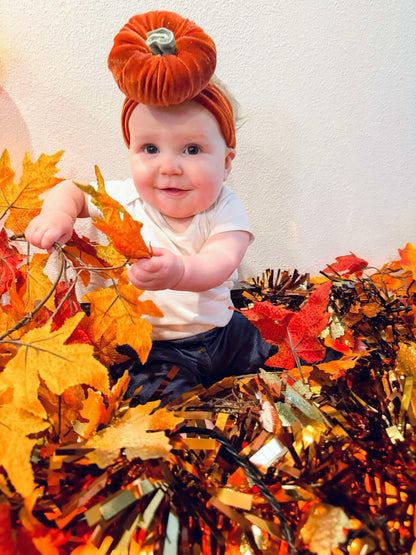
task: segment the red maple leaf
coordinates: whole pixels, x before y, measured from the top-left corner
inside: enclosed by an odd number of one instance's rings
[[[18,268],[27,257],[18,252],[18,251],[14,246],[10,246],[5,228],[2,228],[0,234],[0,296],[7,291],[11,283],[15,282],[18,284],[25,275]]]
[[[74,230],[72,235],[70,244],[74,243],[73,244],[79,249],[80,253],[79,257],[82,259],[82,253],[95,257],[100,264],[105,266],[106,262],[98,256],[95,247],[96,243],[95,243],[88,238],[84,236],[80,237]]]
[[[55,331],[61,327],[67,318],[71,317],[76,313],[80,311],[80,305],[77,299],[72,280],[69,280],[68,284],[63,281],[59,282],[56,288],[54,301],[57,308],[60,307],[53,319],[51,330]]]
[[[62,281],[56,287],[54,300],[57,311],[53,318],[51,326],[51,331],[55,331],[60,328],[65,322],[69,318],[81,310],[81,306],[77,298],[75,287],[73,287],[73,281],[69,280],[68,284]],[[69,344],[77,343],[92,344],[87,334],[81,325],[78,325],[65,343]]]
[[[368,262],[358,257],[355,254],[351,253],[347,255],[336,257],[337,262],[330,264],[327,268],[323,269],[325,274],[340,274],[344,276],[352,274],[356,274],[358,278],[362,276],[362,270],[368,266]]]
[[[297,356],[309,363],[321,361],[325,355],[325,349],[318,337],[328,324],[329,316],[326,310],[328,305],[331,282],[327,281],[313,292],[305,305],[296,313],[279,306],[274,305],[268,301],[255,303],[253,308],[242,312],[260,331],[266,341],[279,347],[278,353],[269,358],[266,362],[267,366],[283,368],[290,370],[295,367],[294,350]]]
[[[10,504],[6,502],[2,501],[0,504],[0,543],[1,553],[4,555],[13,555],[16,553],[14,540],[12,530],[11,518],[10,513],[11,513]]]

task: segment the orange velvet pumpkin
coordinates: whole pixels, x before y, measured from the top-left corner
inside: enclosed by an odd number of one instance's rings
[[[108,60],[108,65],[121,91],[131,100],[149,105],[162,106],[177,104],[194,97],[207,86],[216,66],[216,52],[215,43],[199,26],[175,13],[166,11],[152,11],[132,17],[116,36]],[[147,42],[149,33],[161,28],[167,29],[174,34],[176,54],[154,54]]]

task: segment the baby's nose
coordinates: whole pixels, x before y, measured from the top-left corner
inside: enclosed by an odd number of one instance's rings
[[[182,171],[180,163],[176,156],[170,155],[164,155],[161,161],[160,168],[160,173],[167,175],[177,175],[182,173]]]

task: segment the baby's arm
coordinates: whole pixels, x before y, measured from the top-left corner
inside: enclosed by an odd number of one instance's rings
[[[50,250],[55,242],[62,244],[68,241],[71,237],[75,222],[78,217],[88,217],[87,196],[71,181],[63,181],[48,192],[43,203],[40,214],[30,222],[25,231],[25,238],[33,245],[40,248]]]
[[[195,292],[208,290],[221,284],[233,273],[242,260],[250,241],[250,234],[244,231],[231,231],[214,235],[205,243],[198,254],[185,256],[177,256],[166,249],[153,249],[154,255],[151,259],[142,259],[131,266],[128,272],[128,276],[132,284],[141,289],[152,290],[170,289]]]

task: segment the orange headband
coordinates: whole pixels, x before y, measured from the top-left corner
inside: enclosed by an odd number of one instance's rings
[[[108,60],[108,65],[120,89],[126,96],[122,112],[122,129],[125,142],[129,147],[130,137],[128,121],[135,106],[139,103],[155,106],[166,106],[183,102],[192,99],[199,103],[211,112],[217,120],[227,146],[235,148],[235,133],[232,106],[223,92],[209,81],[215,69],[216,61],[216,51],[214,42],[203,30],[190,20],[183,18],[176,13],[163,11],[154,11],[132,17],[116,36]]]
[[[227,146],[235,149],[236,143],[235,131],[232,106],[227,98],[218,87],[209,82],[208,86],[192,99],[202,105],[212,113],[218,122],[220,129]],[[124,102],[121,117],[121,122],[123,137],[128,148],[130,145],[129,119],[134,109],[139,103],[133,99],[126,98]]]

